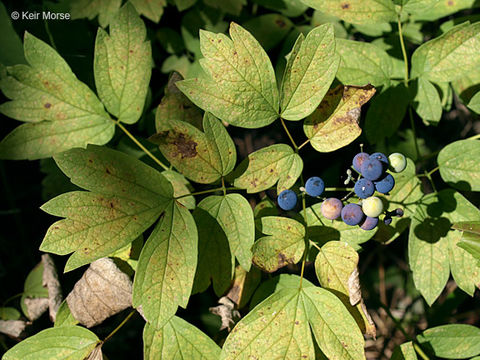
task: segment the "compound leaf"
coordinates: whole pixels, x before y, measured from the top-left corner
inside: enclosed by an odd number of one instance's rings
[[[343,1],[335,0],[300,0],[305,4],[317,10],[319,10],[327,14],[335,16],[350,23],[357,24],[375,24],[393,21],[395,20],[396,16],[395,8],[393,2],[388,0],[347,0]]]
[[[257,128],[265,126],[271,123],[278,117],[279,97],[273,67],[266,53],[250,33],[235,23],[231,23],[230,30],[231,39],[223,34],[216,34],[201,30],[200,35],[201,50],[204,57],[201,61],[202,67],[208,75],[207,79],[201,78],[189,79],[177,82],[177,86],[190,100],[201,108],[212,113],[219,118],[233,125],[246,128]]]
[[[201,183],[211,183],[228,174],[234,168],[236,160],[236,152],[234,143],[224,126],[219,120],[209,113],[205,113],[203,123],[204,133],[188,123],[176,120],[171,120],[155,135],[149,139],[158,145],[162,153],[169,161],[174,166],[185,176],[194,181]]]
[[[477,156],[480,152],[480,141],[474,140],[459,140],[444,147],[439,153],[437,161],[439,166],[440,174],[443,180],[452,186],[461,190],[472,191],[480,191],[480,164],[477,160]]]
[[[201,360],[218,359],[220,354],[221,350],[215,342],[197,328],[179,317],[173,316],[164,326],[157,330],[151,324],[146,323],[143,334],[144,350],[144,359],[147,360],[161,359],[170,360],[178,359],[178,356],[183,359],[197,359]]]
[[[361,112],[361,106],[365,104],[375,93],[375,87],[368,85],[363,87],[345,86],[340,85],[333,89],[329,90],[317,109],[307,118],[304,124],[304,131],[314,149],[320,152],[331,152],[347,145],[356,139],[361,133],[361,129],[358,124]]]
[[[335,77],[339,62],[339,58],[335,51],[335,44],[333,28],[332,24],[325,24],[315,28],[307,34],[306,38],[301,34],[298,38],[288,59],[281,87],[280,97],[281,117],[287,120],[300,120],[311,114],[319,104],[330,86]]]
[[[83,18],[88,18],[90,21],[98,15],[98,21],[100,26],[104,28],[109,25],[111,21],[115,18],[120,8],[122,1],[120,0],[72,0],[70,3],[70,11],[72,20]]]
[[[144,16],[153,22],[158,23],[164,11],[164,7],[166,6],[166,0],[129,0],[135,8],[138,13]]]
[[[268,272],[273,272],[288,264],[295,264],[300,261],[305,249],[305,229],[303,225],[297,221],[286,217],[266,216],[259,219],[258,226],[261,232],[267,236],[262,237],[256,241],[252,248],[253,256],[252,261],[259,268]]]
[[[69,271],[112,253],[133,241],[152,224],[173,198],[173,190],[171,184],[157,171],[138,160],[123,153],[103,147],[90,145],[87,149],[73,149],[55,156],[57,164],[73,183],[91,192],[76,191],[63,194],[45,203],[41,208],[49,214],[66,218],[51,225],[40,247],[41,250],[63,255],[74,252],[67,262],[65,271]]]
[[[340,64],[336,76],[344,85],[352,85],[363,86],[370,84],[377,86],[388,84],[393,70],[393,66],[392,61],[388,54],[382,49],[370,43],[364,42],[340,39],[336,39],[336,50],[340,57]]]
[[[412,56],[412,78],[422,76],[434,82],[449,82],[476,71],[480,65],[480,55],[477,50],[480,46],[480,23],[476,23],[472,24],[464,23],[453,28],[444,34],[423,44],[415,50]]]
[[[294,152],[292,148],[285,144],[276,144],[261,149],[248,155],[248,166],[243,174],[234,180],[234,185],[239,188],[246,189],[248,193],[253,193],[268,189],[277,183],[277,191],[278,193],[293,186],[303,170],[303,162],[300,156]]]
[[[135,123],[141,117],[150,79],[152,63],[150,42],[146,40],[146,30],[144,24],[131,4],[127,3],[120,10],[110,24],[110,36],[103,28],[98,29],[95,45],[94,68],[95,84],[100,98],[109,112],[117,117],[119,121],[129,124]]]
[[[84,84],[77,79],[68,65],[55,50],[41,40],[26,32],[24,40],[24,49],[25,57],[29,65],[17,65],[7,68],[8,75],[0,80],[0,87],[4,94],[11,100],[0,105],[0,112],[9,117],[29,123],[19,126],[6,136],[0,144],[0,157],[7,159],[28,159],[32,160],[51,156],[74,147],[84,147],[90,143],[102,145],[106,143],[114,136],[114,123],[105,111],[103,106],[94,93]]]
[[[238,260],[240,264],[245,270],[250,271],[252,256],[251,248],[254,242],[255,236],[255,228],[253,212],[249,203],[241,194],[228,194],[224,196],[210,196],[206,198],[199,203],[198,207],[206,211],[217,220],[227,237],[231,252]]]
[[[197,262],[198,235],[196,225],[192,215],[184,206],[173,201],[164,211],[158,223],[150,236],[147,240],[141,252],[134,280],[133,293],[133,304],[137,309],[140,305],[146,318],[151,325],[158,329],[164,326],[177,310],[178,306],[186,307],[191,293]]]
[[[8,350],[2,358],[4,360],[24,360],[55,359],[84,360],[91,353],[100,341],[96,335],[88,329],[78,326],[63,326],[46,329],[24,340]]]

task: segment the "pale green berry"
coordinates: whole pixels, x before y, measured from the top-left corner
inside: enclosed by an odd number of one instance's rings
[[[375,196],[372,196],[362,201],[362,209],[365,215],[369,217],[378,217],[383,211],[383,204],[381,199]]]
[[[393,153],[389,155],[388,159],[391,167],[394,172],[398,173],[403,171],[406,167],[407,163],[406,159],[404,155],[400,153]]]

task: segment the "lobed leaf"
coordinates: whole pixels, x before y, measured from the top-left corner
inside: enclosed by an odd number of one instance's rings
[[[303,162],[300,156],[289,146],[285,144],[276,144],[261,149],[248,155],[248,165],[244,173],[234,181],[234,186],[244,189],[249,193],[260,192],[274,186],[278,181],[277,188],[278,193],[293,186],[303,170]]]
[[[185,359],[196,359],[203,360],[218,359],[221,350],[215,342],[197,328],[179,317],[174,316],[158,330],[150,324],[146,322],[143,334],[144,350],[144,359],[149,360],[160,359],[171,360],[180,358]]]
[[[98,21],[100,26],[104,28],[108,26],[115,17],[119,10],[121,6],[122,0],[72,0],[70,3],[70,12],[72,20],[83,18],[94,19],[98,14]]]
[[[459,190],[474,191],[480,191],[480,165],[475,156],[480,153],[480,141],[472,140],[459,140],[444,147],[440,152],[437,159],[441,176],[443,180]]]
[[[5,360],[25,360],[56,359],[83,360],[91,353],[100,341],[94,333],[82,327],[76,326],[64,326],[45,329],[17,344],[6,352],[2,359]]]
[[[457,79],[474,71],[480,66],[480,55],[477,50],[480,46],[480,23],[469,24],[464,22],[463,24],[456,26],[444,34],[423,44],[415,50],[412,56],[412,70],[411,74],[412,78],[423,76],[426,79],[436,82],[448,82]]]
[[[224,196],[210,196],[202,200],[198,205],[198,207],[208,212],[213,217],[214,217],[223,230],[228,240],[230,251],[237,259],[239,263],[245,270],[250,271],[252,256],[251,248],[254,242],[255,236],[255,229],[253,212],[249,203],[241,194],[228,194]]]
[[[301,33],[297,40],[288,59],[280,90],[280,97],[281,117],[287,120],[300,120],[311,114],[319,104],[333,81],[338,68],[339,61],[339,57],[335,52],[335,44],[333,28],[332,24],[325,24],[315,28],[309,32],[305,39]]]
[[[134,280],[133,291],[133,305],[137,308],[141,306],[146,319],[153,326],[158,329],[164,326],[175,313],[179,306],[186,308],[191,292],[197,264],[197,256],[198,238],[196,225],[192,215],[186,208],[176,202],[171,202],[164,212],[161,218],[150,236],[147,240],[141,252]]]
[[[174,166],[184,175],[191,180],[201,183],[211,183],[228,174],[234,168],[236,160],[236,151],[233,141],[222,123],[211,114],[205,113],[203,123],[204,133],[188,123],[176,120],[170,120],[160,132],[150,138],[150,140],[158,145],[162,153],[169,161]]]
[[[90,143],[102,145],[106,143],[114,136],[114,123],[105,111],[103,105],[88,87],[77,79],[68,65],[55,50],[41,40],[26,32],[24,40],[24,49],[25,57],[29,65],[17,65],[7,68],[8,75],[0,80],[0,87],[6,97],[12,100],[0,105],[0,112],[7,116],[27,123],[16,128],[4,138],[0,144],[0,157],[7,159],[28,159],[32,160],[51,156],[74,147],[85,147]]]
[[[153,22],[158,23],[164,11],[164,7],[167,5],[166,0],[129,0],[139,14],[144,16]]]
[[[235,23],[231,23],[230,30],[231,39],[222,34],[216,34],[202,30],[200,34],[201,51],[204,57],[200,63],[203,69],[208,75],[207,79],[199,78],[183,80],[177,83],[177,87],[194,103],[201,108],[212,113],[217,117],[233,125],[246,128],[257,128],[265,126],[271,123],[278,117],[279,99],[274,70],[266,53],[250,33]]]
[[[358,124],[360,118],[361,108],[375,93],[375,87],[368,85],[363,87],[347,86],[339,86],[328,91],[317,109],[308,117],[304,123],[304,131],[312,146],[316,150],[320,152],[332,152],[349,144],[357,138],[361,133],[361,129]]]
[[[132,124],[139,120],[142,113],[150,79],[152,63],[150,42],[146,40],[146,31],[145,26],[132,5],[127,3],[112,20],[109,27],[110,35],[102,28],[98,29],[95,45],[94,66],[95,82],[98,94],[108,111],[124,123]]]
[[[255,265],[261,269],[268,272],[273,272],[289,264],[297,264],[301,259],[305,249],[305,229],[303,225],[297,221],[286,217],[266,216],[259,219],[258,226],[263,234],[270,235],[259,238],[252,247],[253,256],[252,260]]]
[[[385,85],[389,85],[390,80],[393,70],[392,60],[384,50],[371,43],[340,39],[336,39],[336,51],[340,57],[340,64],[336,76],[343,84],[348,85],[364,86],[370,84],[376,86]]]

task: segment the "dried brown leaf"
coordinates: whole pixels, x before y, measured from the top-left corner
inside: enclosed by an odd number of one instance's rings
[[[33,321],[38,319],[49,307],[49,299],[47,298],[30,298],[28,297],[24,299],[24,303],[26,307],[26,314],[29,320]]]
[[[57,312],[63,299],[60,283],[58,277],[57,271],[53,260],[49,254],[43,254],[42,257],[42,262],[44,269],[42,278],[42,285],[47,288],[48,292],[48,301],[49,315],[52,322],[55,322]]]
[[[209,310],[212,314],[220,316],[221,320],[221,326],[219,330],[227,329],[229,332],[235,323],[241,316],[239,312],[235,309],[235,305],[228,297],[224,296],[218,300],[219,306],[209,308]]]
[[[30,323],[22,320],[11,320],[3,321],[5,320],[0,320],[0,333],[3,333],[7,335],[15,338],[19,338],[22,337],[24,331],[27,325],[31,324]]]

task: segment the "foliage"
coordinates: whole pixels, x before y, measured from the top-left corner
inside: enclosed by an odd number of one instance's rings
[[[480,18],[474,1],[402,0],[129,0],[75,0],[57,3],[43,1],[43,10],[70,12],[73,21],[37,21],[26,30],[26,23],[9,19],[14,6],[0,4],[1,29],[0,88],[4,96],[0,109],[8,130],[0,144],[1,160],[41,160],[42,186],[34,188],[44,199],[40,221],[30,228],[43,235],[40,251],[70,257],[54,259],[64,272],[58,276],[50,260],[27,266],[21,294],[5,300],[0,313],[0,338],[5,360],[66,358],[82,360],[120,357],[108,343],[121,344],[122,328],[133,316],[137,343],[142,336],[144,359],[365,359],[468,358],[480,356],[478,316],[464,320],[458,309],[470,314],[478,310],[480,275],[480,162],[479,121],[475,114],[480,112]],[[350,164],[355,154],[364,151],[380,156],[368,161],[377,167],[378,175],[364,182],[377,187],[377,198],[359,199],[353,188],[367,170]],[[348,210],[355,208],[356,226],[350,226],[337,215],[327,219],[321,202],[329,197],[339,197]],[[8,192],[8,176],[17,162],[2,162],[2,176],[11,209],[16,192]],[[322,175],[320,196],[310,196],[305,189],[307,177]],[[277,195],[287,190],[293,201],[278,207]],[[399,153],[398,173],[383,154]],[[127,306],[134,308],[115,329],[117,314]],[[389,192],[376,183],[388,175]],[[374,217],[370,226],[363,226],[364,212]],[[76,44],[74,37],[82,28],[85,37]],[[30,219],[14,217],[19,228]],[[70,293],[63,302],[60,284]],[[85,288],[99,302],[88,301]],[[8,118],[24,122],[16,128]],[[50,320],[40,317],[48,308]],[[30,241],[26,254],[36,247]],[[44,223],[51,223],[43,237]]]

